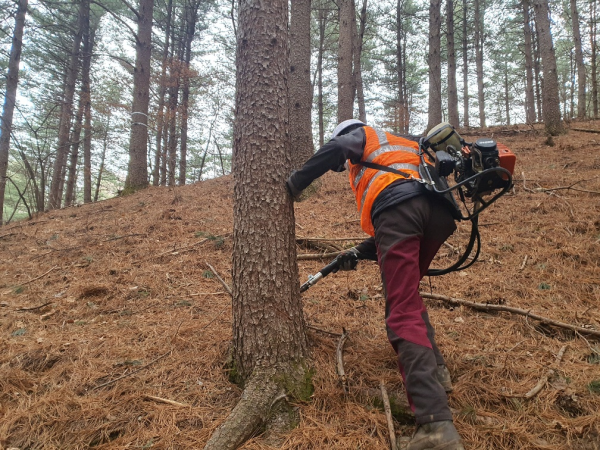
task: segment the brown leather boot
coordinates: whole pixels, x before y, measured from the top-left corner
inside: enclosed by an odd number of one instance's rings
[[[406,450],[464,450],[461,438],[451,420],[446,420],[418,425],[417,429]]]
[[[436,373],[436,377],[438,381],[442,386],[447,393],[452,392],[453,388],[450,374],[446,366],[442,364],[437,366]]]

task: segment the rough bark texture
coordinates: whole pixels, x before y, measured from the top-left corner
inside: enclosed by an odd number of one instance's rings
[[[398,95],[397,116],[397,132],[403,134],[408,132],[410,117],[406,96],[405,67],[405,52],[406,32],[403,25],[405,0],[398,0],[396,6],[396,70]]]
[[[237,69],[233,161],[234,187],[233,309],[233,362],[230,375],[245,384],[246,388],[239,403],[225,422],[213,435],[206,445],[207,449],[233,449],[250,436],[265,419],[279,393],[294,391],[295,382],[304,375],[307,346],[299,289],[299,281],[296,261],[295,226],[293,204],[285,186],[291,167],[288,131],[288,87],[289,61],[286,0],[263,2],[246,0],[240,2],[238,25],[236,65]]]
[[[535,108],[534,86],[533,69],[532,40],[532,32],[530,22],[531,22],[529,10],[530,10],[530,4],[528,0],[524,0],[523,5],[524,44],[524,46],[526,77],[526,90],[525,95],[526,117],[526,123],[532,123],[536,121]]]
[[[319,35],[319,46],[317,60],[317,90],[318,100],[317,98],[318,112],[319,138],[319,146],[324,145],[324,116],[323,93],[323,58],[325,43],[325,30],[327,23],[327,14],[324,8],[319,9],[318,21]]]
[[[84,131],[83,144],[84,162],[83,166],[84,182],[84,203],[88,203],[92,201],[91,192],[91,152],[92,130],[91,97],[90,77],[91,61],[95,40],[95,31],[98,24],[97,21],[89,32],[89,41],[86,43],[84,39],[84,50],[82,72],[82,93],[86,100],[84,104]]]
[[[77,28],[74,38],[71,53],[71,57],[66,70],[65,84],[63,94],[63,101],[61,105],[61,112],[56,157],[54,161],[49,201],[49,208],[53,209],[61,207],[65,168],[70,146],[69,137],[76,80],[78,74],[80,46],[82,38],[82,30],[84,18],[84,5],[82,1],[80,4]]]
[[[312,105],[312,93],[310,65],[311,53],[310,28],[311,14],[311,0],[291,0],[290,46],[290,65],[289,88],[290,114],[290,130],[292,169],[299,169],[305,161],[311,157],[313,153],[311,113]]]
[[[564,127],[561,119],[558,81],[555,56],[550,28],[549,10],[547,0],[533,0],[534,8],[536,16],[536,21],[539,33],[540,47],[542,61],[544,85],[543,86],[543,114],[545,129],[550,135],[557,135],[565,132]]]
[[[483,60],[483,16],[481,13],[481,6],[480,4],[481,0],[475,0],[474,3],[475,41],[476,57],[476,69],[477,73],[478,95],[479,116],[480,120],[480,127],[486,127],[485,104],[484,83]]]
[[[464,127],[470,127],[469,112],[469,104],[468,81],[468,45],[467,22],[467,17],[468,5],[467,0],[463,0],[462,4],[463,8],[462,39],[462,49],[463,71],[463,121]]]
[[[132,123],[130,140],[128,173],[125,185],[125,190],[134,191],[148,186],[147,150],[148,140],[148,116],[151,61],[151,41],[154,0],[140,0],[138,14],[138,29],[136,37],[136,65],[134,70],[132,111],[131,116]]]
[[[428,121],[427,130],[429,130],[438,124],[442,122],[441,80],[441,40],[440,36],[441,22],[441,0],[431,0],[429,10],[429,51],[428,55],[429,73],[429,100]]]
[[[572,17],[573,33],[578,80],[578,92],[577,99],[578,97],[577,117],[582,120],[586,114],[586,72],[583,57],[579,19],[579,14],[576,3],[576,0],[570,0],[571,15]]]
[[[27,8],[28,0],[19,0],[18,7],[15,18],[15,27],[13,33],[11,52],[10,52],[4,104],[0,127],[1,130],[0,135],[0,225],[2,225],[3,211],[9,150],[12,125],[18,82],[19,68],[22,44],[22,39]]]
[[[597,5],[596,0],[592,0],[590,7],[591,11],[590,16],[590,34],[591,56],[591,72],[592,94],[593,116],[594,118],[598,118],[599,113],[598,102],[598,94],[597,71],[597,53],[596,36],[597,32],[596,19],[596,9]]]
[[[353,4],[354,0],[339,0],[339,30],[337,75],[338,79],[338,105],[337,117],[338,123],[353,118],[354,93],[353,84],[353,34],[352,27],[355,27],[355,21]]]
[[[456,75],[456,59],[455,50],[454,27],[454,5],[453,0],[447,0],[446,9],[447,39],[448,76],[448,113],[449,123],[456,127],[459,126],[458,101],[458,97]]]

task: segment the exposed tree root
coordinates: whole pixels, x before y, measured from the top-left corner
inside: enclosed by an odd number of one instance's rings
[[[287,399],[282,381],[284,377],[280,369],[268,369],[256,370],[247,383],[239,401],[228,417],[213,434],[203,450],[234,450],[259,431],[266,429],[270,441],[277,441],[285,431],[289,431],[297,422],[292,410],[287,403]]]

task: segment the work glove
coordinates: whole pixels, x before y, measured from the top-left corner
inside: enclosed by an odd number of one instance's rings
[[[337,259],[338,261],[338,270],[346,271],[355,270],[357,266],[359,258],[359,251],[354,247],[351,248],[338,255]]]
[[[302,191],[299,191],[294,185],[291,181],[291,175],[286,182],[286,186],[289,193],[293,199],[295,201],[299,201]]]

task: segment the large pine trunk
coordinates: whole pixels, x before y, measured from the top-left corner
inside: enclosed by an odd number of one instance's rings
[[[310,76],[311,42],[310,38],[311,6],[311,0],[291,0],[290,42],[290,70],[289,87],[290,109],[290,131],[292,154],[292,167],[297,170],[313,153],[311,113],[312,103],[312,89]]]
[[[15,18],[15,26],[13,34],[11,51],[9,58],[8,74],[6,81],[4,106],[0,126],[1,131],[0,134],[0,226],[2,225],[5,190],[9,151],[12,128],[13,115],[16,101],[16,95],[18,83],[19,68],[22,44],[22,39],[27,8],[28,0],[20,0],[18,6]]]
[[[543,89],[542,94],[543,108],[543,117],[546,132],[551,135],[557,135],[565,132],[561,118],[558,81],[555,56],[550,26],[549,9],[547,0],[534,0],[534,9],[536,17],[536,22],[539,34],[539,42],[542,61],[543,75]]]
[[[129,150],[129,159],[128,172],[125,187],[126,191],[134,191],[148,186],[147,150],[148,142],[148,117],[150,84],[152,23],[154,0],[140,0],[137,13],[138,27],[136,39],[136,61],[133,84],[133,96],[131,118],[131,130]]]
[[[353,74],[358,108],[358,119],[366,123],[366,110],[362,72],[362,66],[361,61],[363,46],[364,35],[366,26],[367,16],[367,0],[363,0],[363,3],[360,14],[358,32],[355,26],[353,26],[354,38],[354,57],[354,70]]]
[[[428,121],[427,130],[429,130],[438,124],[442,122],[441,78],[441,39],[440,35],[441,23],[441,0],[431,0],[429,10],[429,51],[428,55],[429,73],[429,100]]]
[[[289,68],[287,0],[256,2],[246,0],[240,2],[238,25],[236,65],[237,70],[233,160],[234,190],[233,306],[233,363],[230,374],[244,384],[245,390],[239,403],[207,443],[206,449],[235,449],[262,424],[267,421],[274,409],[287,402],[274,401],[284,394],[297,395],[294,388],[300,379],[306,380],[307,342],[300,298],[296,254],[293,204],[285,186],[291,167],[288,125],[289,114],[287,93]]]

